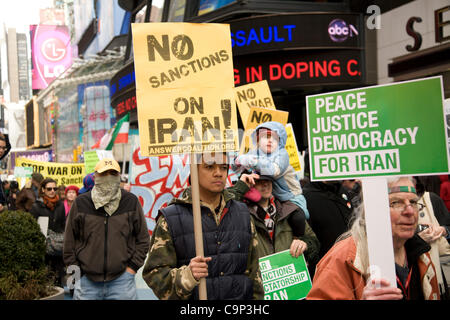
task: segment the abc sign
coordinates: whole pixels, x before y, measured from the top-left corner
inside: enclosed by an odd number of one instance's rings
[[[344,20],[340,19],[335,19],[330,22],[330,23],[328,27],[328,33],[332,41],[337,42],[341,42],[345,41],[348,37],[353,37],[354,35],[358,35],[358,32],[355,27],[351,24],[347,26],[347,24]]]

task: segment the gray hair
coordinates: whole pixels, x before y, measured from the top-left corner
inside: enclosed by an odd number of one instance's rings
[[[368,253],[368,249],[366,227],[364,205],[362,196],[362,201],[360,205],[354,209],[353,214],[350,220],[350,227],[348,231],[339,236],[336,242],[347,238],[352,236],[355,242],[357,250],[357,254],[362,267],[362,272],[365,277],[369,277],[369,266],[370,266]],[[400,180],[405,178],[409,180],[414,184],[416,183],[413,178],[409,176],[401,176],[397,177],[390,177],[386,179],[388,186],[392,185]],[[363,182],[362,183],[362,187],[364,187]]]

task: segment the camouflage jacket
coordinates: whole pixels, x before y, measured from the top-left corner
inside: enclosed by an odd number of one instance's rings
[[[184,300],[189,299],[193,290],[199,283],[193,276],[187,264],[177,268],[177,257],[173,241],[166,221],[161,214],[159,217],[151,239],[149,255],[143,271],[143,278],[159,299],[165,300],[169,299]],[[256,248],[258,244],[256,230],[252,221],[250,220],[251,225],[252,239],[250,247],[245,274],[253,281],[253,299],[262,299],[264,294],[262,284],[259,268]],[[169,204],[192,204],[190,187],[183,192],[180,198],[174,200]],[[217,214],[219,218],[227,202],[234,198],[234,195],[225,190],[222,194],[220,210]],[[201,201],[201,206],[207,207],[216,216],[214,209],[207,204]],[[220,223],[218,217],[215,222]]]

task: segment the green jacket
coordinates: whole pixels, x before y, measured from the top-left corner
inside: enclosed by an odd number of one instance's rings
[[[277,212],[275,219],[275,223],[273,239],[270,236],[266,226],[262,217],[265,213],[263,209],[257,204],[250,204],[248,205],[251,216],[257,230],[258,246],[257,250],[259,258],[261,257],[289,249],[294,238],[293,235],[292,229],[288,222],[288,216],[293,212],[299,208],[296,205],[288,201],[282,202],[275,200]],[[308,262],[315,263],[318,261],[320,244],[314,232],[307,222],[305,222],[305,234],[298,238],[307,244],[307,249],[305,252],[305,258]]]
[[[300,210],[296,205],[289,201],[282,202],[275,200],[277,212],[275,220],[274,236],[271,238],[264,222],[265,211],[260,206],[255,203],[247,203],[251,216],[256,228],[257,233],[258,245],[257,249],[258,257],[261,257],[289,249],[293,239],[293,233],[287,218],[296,210]],[[306,221],[305,224],[305,235],[298,238],[305,242],[308,248],[305,252],[305,259],[311,264],[315,265],[319,259],[320,242],[312,229]],[[244,194],[249,190],[248,186],[243,182],[239,180],[233,187],[226,189],[235,195],[236,200],[240,200],[244,198]]]
[[[143,272],[143,278],[159,299],[180,299],[184,300],[190,298],[193,290],[199,282],[195,280],[188,266],[185,265],[177,268],[177,258],[174,245],[168,225],[162,215],[157,219],[157,224],[152,235],[149,254]],[[260,274],[256,249],[257,245],[257,236],[255,226],[251,220],[251,224],[252,240],[250,245],[246,273],[253,282],[253,299],[263,299],[263,288]],[[172,200],[170,204],[192,203],[190,188],[187,188],[183,193],[180,198]],[[225,189],[222,195],[222,202],[221,209],[218,214],[219,218],[226,202],[234,199],[234,194],[227,192]],[[201,202],[200,205],[209,208],[212,215],[215,211]],[[219,224],[220,222],[216,219]]]

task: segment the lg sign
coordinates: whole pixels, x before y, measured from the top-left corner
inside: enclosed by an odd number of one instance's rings
[[[51,62],[56,63],[64,59],[66,52],[65,44],[60,39],[56,38],[51,38],[44,41],[41,47],[41,52],[44,58]],[[65,69],[65,66],[61,64],[57,64],[52,67],[47,64],[44,67],[44,77],[46,78],[57,77],[63,73]]]
[[[66,49],[65,45],[60,39],[56,38],[51,38],[46,40],[45,40],[42,45],[41,50],[42,55],[48,60],[54,62],[55,62],[59,61],[63,59],[66,53]]]
[[[328,33],[332,41],[337,42],[342,42],[346,40],[347,40],[347,38],[356,36],[359,34],[356,28],[351,24],[347,25],[347,24],[344,20],[340,19],[333,19],[328,26]]]
[[[33,81],[32,79],[33,89],[44,89],[55,79],[65,71],[72,63],[72,55],[70,43],[70,35],[66,26],[32,25],[30,28],[31,33],[33,69],[32,71]]]

